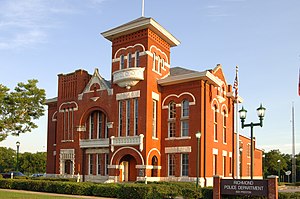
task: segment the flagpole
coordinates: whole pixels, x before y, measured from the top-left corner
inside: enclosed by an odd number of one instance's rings
[[[142,17],[144,17],[144,0],[142,0]]]
[[[295,183],[296,181],[296,166],[295,151],[295,139],[294,124],[294,101],[292,104],[292,183]]]
[[[236,123],[235,127],[236,135],[236,150],[235,154],[236,162],[236,179],[240,179],[240,161],[239,157],[240,155],[239,138],[239,134],[238,121],[239,123],[238,116],[238,98],[238,66],[236,66],[236,76],[234,84],[235,92],[235,102],[236,112],[235,116]]]

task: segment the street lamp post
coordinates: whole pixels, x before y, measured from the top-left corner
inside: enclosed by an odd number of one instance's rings
[[[280,165],[281,167],[280,163],[281,165],[281,160],[279,160],[281,159],[277,160],[278,166],[278,180],[280,183]]]
[[[18,160],[19,162],[19,152],[20,142],[18,141],[16,142],[17,150],[17,154],[16,167],[16,171],[20,170],[19,169]]]
[[[258,123],[254,123],[252,122],[248,124],[245,124],[246,114],[247,114],[247,110],[245,110],[243,106],[239,112],[239,116],[241,120],[242,126],[242,128],[246,127],[250,127],[251,129],[251,179],[253,179],[254,165],[254,153],[253,136],[253,128],[254,126],[258,126],[262,127],[263,125],[263,120],[265,115],[265,111],[266,109],[261,104],[259,108],[257,108],[257,112],[260,122]]]
[[[199,164],[200,156],[199,158],[200,154],[200,143],[201,133],[199,130],[195,135],[197,139],[197,155],[196,170],[196,178],[197,176],[196,183],[196,188],[200,187],[199,186]]]

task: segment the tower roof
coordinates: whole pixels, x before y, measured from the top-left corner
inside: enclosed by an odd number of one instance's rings
[[[176,46],[180,44],[180,41],[177,39],[169,32],[158,23],[152,18],[141,17],[134,20],[117,27],[101,33],[104,37],[110,41],[118,37],[147,28],[151,29],[154,32],[167,42],[171,47]]]

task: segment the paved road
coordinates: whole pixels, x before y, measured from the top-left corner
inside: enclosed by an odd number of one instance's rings
[[[42,195],[55,196],[61,196],[73,198],[91,199],[113,199],[111,198],[98,197],[92,196],[86,196],[74,195],[58,194],[53,193],[37,192],[21,190],[5,189],[0,189],[2,191],[12,192],[25,193],[38,194]]]

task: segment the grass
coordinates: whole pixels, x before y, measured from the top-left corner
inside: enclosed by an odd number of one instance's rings
[[[52,194],[42,193],[36,192],[38,193],[33,193],[19,192],[17,191],[3,190],[4,189],[0,190],[0,198],[11,199],[70,199],[75,197],[70,196],[70,197],[61,196]]]

